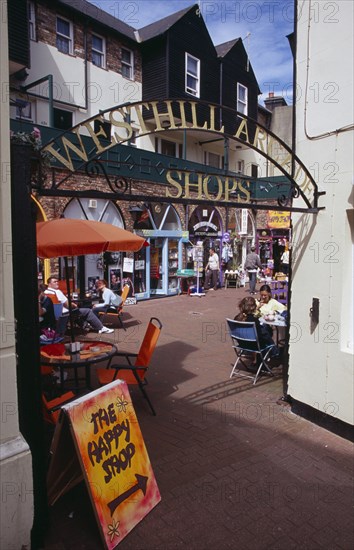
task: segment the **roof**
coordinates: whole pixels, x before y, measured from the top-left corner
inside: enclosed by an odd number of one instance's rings
[[[58,0],[59,3],[64,5],[71,10],[80,13],[81,16],[86,15],[90,18],[107,27],[116,31],[135,42],[137,41],[134,28],[113,16],[103,10],[99,7],[85,0]]]
[[[237,38],[219,45],[215,47],[218,57],[224,57],[240,39],[241,38]]]
[[[167,31],[178,21],[187,13],[192,10],[199,10],[199,6],[195,4],[191,6],[177,12],[157,21],[146,26],[142,28],[137,31],[138,37],[138,42],[142,42],[146,41],[163,34]]]

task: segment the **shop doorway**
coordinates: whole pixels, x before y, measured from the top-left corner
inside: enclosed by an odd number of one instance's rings
[[[177,271],[182,265],[182,225],[179,217],[173,205],[162,203],[150,203],[136,209],[137,214],[134,226],[134,230],[149,240],[150,246],[145,250],[138,251],[134,258],[135,267],[134,276],[134,287],[137,298],[145,298],[178,294],[179,281],[177,275]]]

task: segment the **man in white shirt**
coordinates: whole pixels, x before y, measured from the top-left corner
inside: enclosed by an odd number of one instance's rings
[[[208,262],[205,269],[206,271],[205,283],[205,287],[211,290],[217,290],[218,277],[219,271],[219,257],[213,248],[210,248]]]
[[[90,308],[78,308],[76,304],[72,302],[72,308],[75,313],[75,318],[79,318],[89,323],[92,327],[95,330],[99,333],[111,333],[115,331],[104,326],[100,320],[93,312]],[[47,281],[48,286],[45,292],[49,296],[54,294],[59,302],[63,304],[63,312],[64,314],[68,313],[68,300],[62,291],[58,288],[59,282],[56,277],[50,277]]]

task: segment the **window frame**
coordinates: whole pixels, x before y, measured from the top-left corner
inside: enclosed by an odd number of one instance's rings
[[[248,115],[248,88],[244,85],[240,83],[237,83],[237,92],[236,105],[236,109],[242,116],[242,114],[246,116]],[[240,98],[241,93],[240,92],[241,89],[245,90],[245,100],[241,99]],[[239,109],[239,105],[242,105],[244,110]]]
[[[36,11],[35,4],[32,0],[27,2],[28,21],[29,35],[29,39],[33,41],[36,41]]]
[[[74,41],[73,23],[70,20],[58,15],[56,15],[56,46],[59,52],[68,55],[73,55]],[[69,24],[69,35],[65,35],[59,32],[58,31],[58,20],[61,20]],[[69,46],[69,50],[68,52],[61,50],[58,46],[58,37],[62,39],[66,39],[68,42]]]
[[[158,137],[155,137],[155,152],[159,154],[162,154],[166,156],[170,156],[174,158],[182,158],[182,149],[183,145],[182,143],[167,139]],[[161,152],[165,146],[166,148],[174,146],[174,154],[172,155],[165,153]]]
[[[91,56],[91,57],[91,61],[94,66],[99,68],[106,69],[106,38],[96,33],[92,32]],[[102,41],[102,51],[96,49],[93,45],[93,37],[97,38]],[[93,53],[95,53],[100,56],[102,60],[102,64],[98,64],[94,63],[93,58]]]
[[[121,47],[121,73],[123,77],[123,78],[127,78],[129,80],[134,80],[134,52],[128,48],[124,47]],[[129,53],[130,57],[130,63],[127,63],[127,62],[123,60],[123,51],[125,51]],[[129,69],[129,76],[125,75],[123,71],[123,67]]]
[[[201,63],[199,59],[185,51],[185,92],[188,94],[198,98],[200,97],[200,65]],[[190,59],[197,62],[197,76],[189,71],[188,70],[188,60]],[[188,77],[194,79],[196,83],[195,89],[191,88],[188,84]]]

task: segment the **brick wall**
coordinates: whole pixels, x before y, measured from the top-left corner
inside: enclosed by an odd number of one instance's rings
[[[85,55],[84,42],[85,29],[84,20],[87,16],[82,15],[82,21],[77,13],[74,18],[71,12],[65,9],[65,6],[60,6],[56,9],[44,2],[38,2],[36,14],[36,32],[37,40],[51,46],[56,47],[56,16],[58,15],[69,20],[73,23],[74,39],[73,51],[75,56],[84,60]],[[103,33],[101,28],[97,28],[89,22],[86,28],[87,34],[87,41],[88,61],[92,60],[91,52],[92,44],[92,31],[106,39],[106,69],[121,74],[121,48],[124,47],[133,51],[134,55],[134,80],[141,83],[142,75],[141,58],[139,48],[134,46],[129,39],[125,40],[120,34],[110,31]]]

